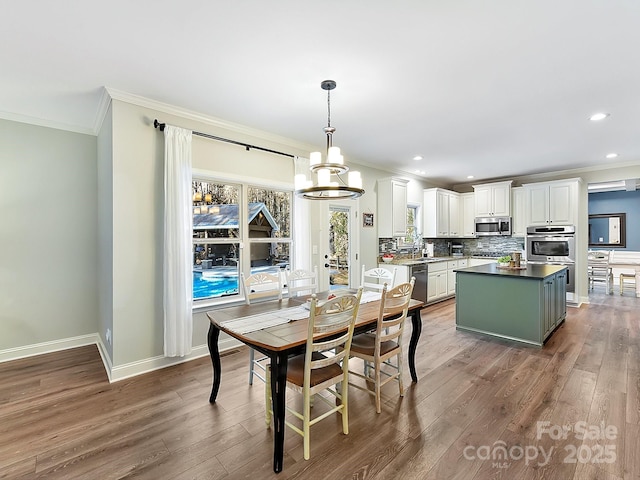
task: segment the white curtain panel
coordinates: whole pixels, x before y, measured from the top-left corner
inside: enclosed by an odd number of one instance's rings
[[[311,201],[299,198],[294,196],[293,205],[294,239],[293,237],[294,247],[293,269],[299,269],[312,270],[311,239],[310,205]],[[310,175],[309,164],[309,159],[298,157],[294,157],[295,167],[295,174],[303,173],[308,176]]]
[[[163,272],[164,324],[164,357],[184,356],[191,353],[193,324],[192,313],[192,298],[193,278],[191,257],[192,253],[192,226],[193,222],[191,209],[192,153],[192,132],[181,128],[166,125],[164,130],[165,138],[165,147],[164,192],[165,196]]]

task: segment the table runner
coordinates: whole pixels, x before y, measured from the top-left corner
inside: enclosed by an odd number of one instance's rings
[[[226,321],[220,323],[221,326],[240,334],[245,334],[294,321],[309,318],[309,313],[308,306],[296,306],[248,316]],[[381,293],[366,291],[362,293],[360,304],[381,300]]]

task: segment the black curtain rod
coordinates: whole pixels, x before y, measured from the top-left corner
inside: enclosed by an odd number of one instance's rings
[[[192,134],[195,135],[215,140],[233,144],[243,146],[248,152],[250,149],[254,149],[288,157],[292,158],[296,157],[294,155],[261,147],[240,142],[196,131],[192,131]],[[153,124],[155,128],[159,128],[160,131],[164,131],[166,123],[160,123],[156,118]]]

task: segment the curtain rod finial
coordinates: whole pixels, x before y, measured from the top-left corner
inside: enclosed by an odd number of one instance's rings
[[[165,123],[161,123],[156,119],[154,119],[154,128],[158,128],[161,130],[159,131],[164,131],[165,125],[166,125]]]

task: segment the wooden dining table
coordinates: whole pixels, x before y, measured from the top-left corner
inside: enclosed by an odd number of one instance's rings
[[[309,297],[302,296],[292,298],[226,307],[206,312],[210,322],[208,334],[208,346],[213,366],[213,383],[209,401],[215,403],[220,388],[221,370],[220,354],[218,344],[219,336],[222,331],[269,357],[271,366],[271,384],[274,430],[274,446],[273,469],[277,473],[283,469],[287,367],[289,358],[304,352],[306,346],[308,323],[308,315],[301,314],[301,309]],[[415,354],[422,327],[420,311],[424,306],[424,302],[412,299],[409,308],[409,316],[412,326],[411,336],[407,355],[410,374],[413,382],[418,382],[415,366]],[[380,300],[374,300],[360,305],[353,334],[365,332],[374,328],[379,314]],[[273,324],[273,318],[292,311],[300,318],[296,320],[285,320],[279,324],[262,328],[262,321],[266,325]],[[326,299],[329,292],[317,294],[319,299]],[[258,327],[241,327],[248,324],[253,323]]]

